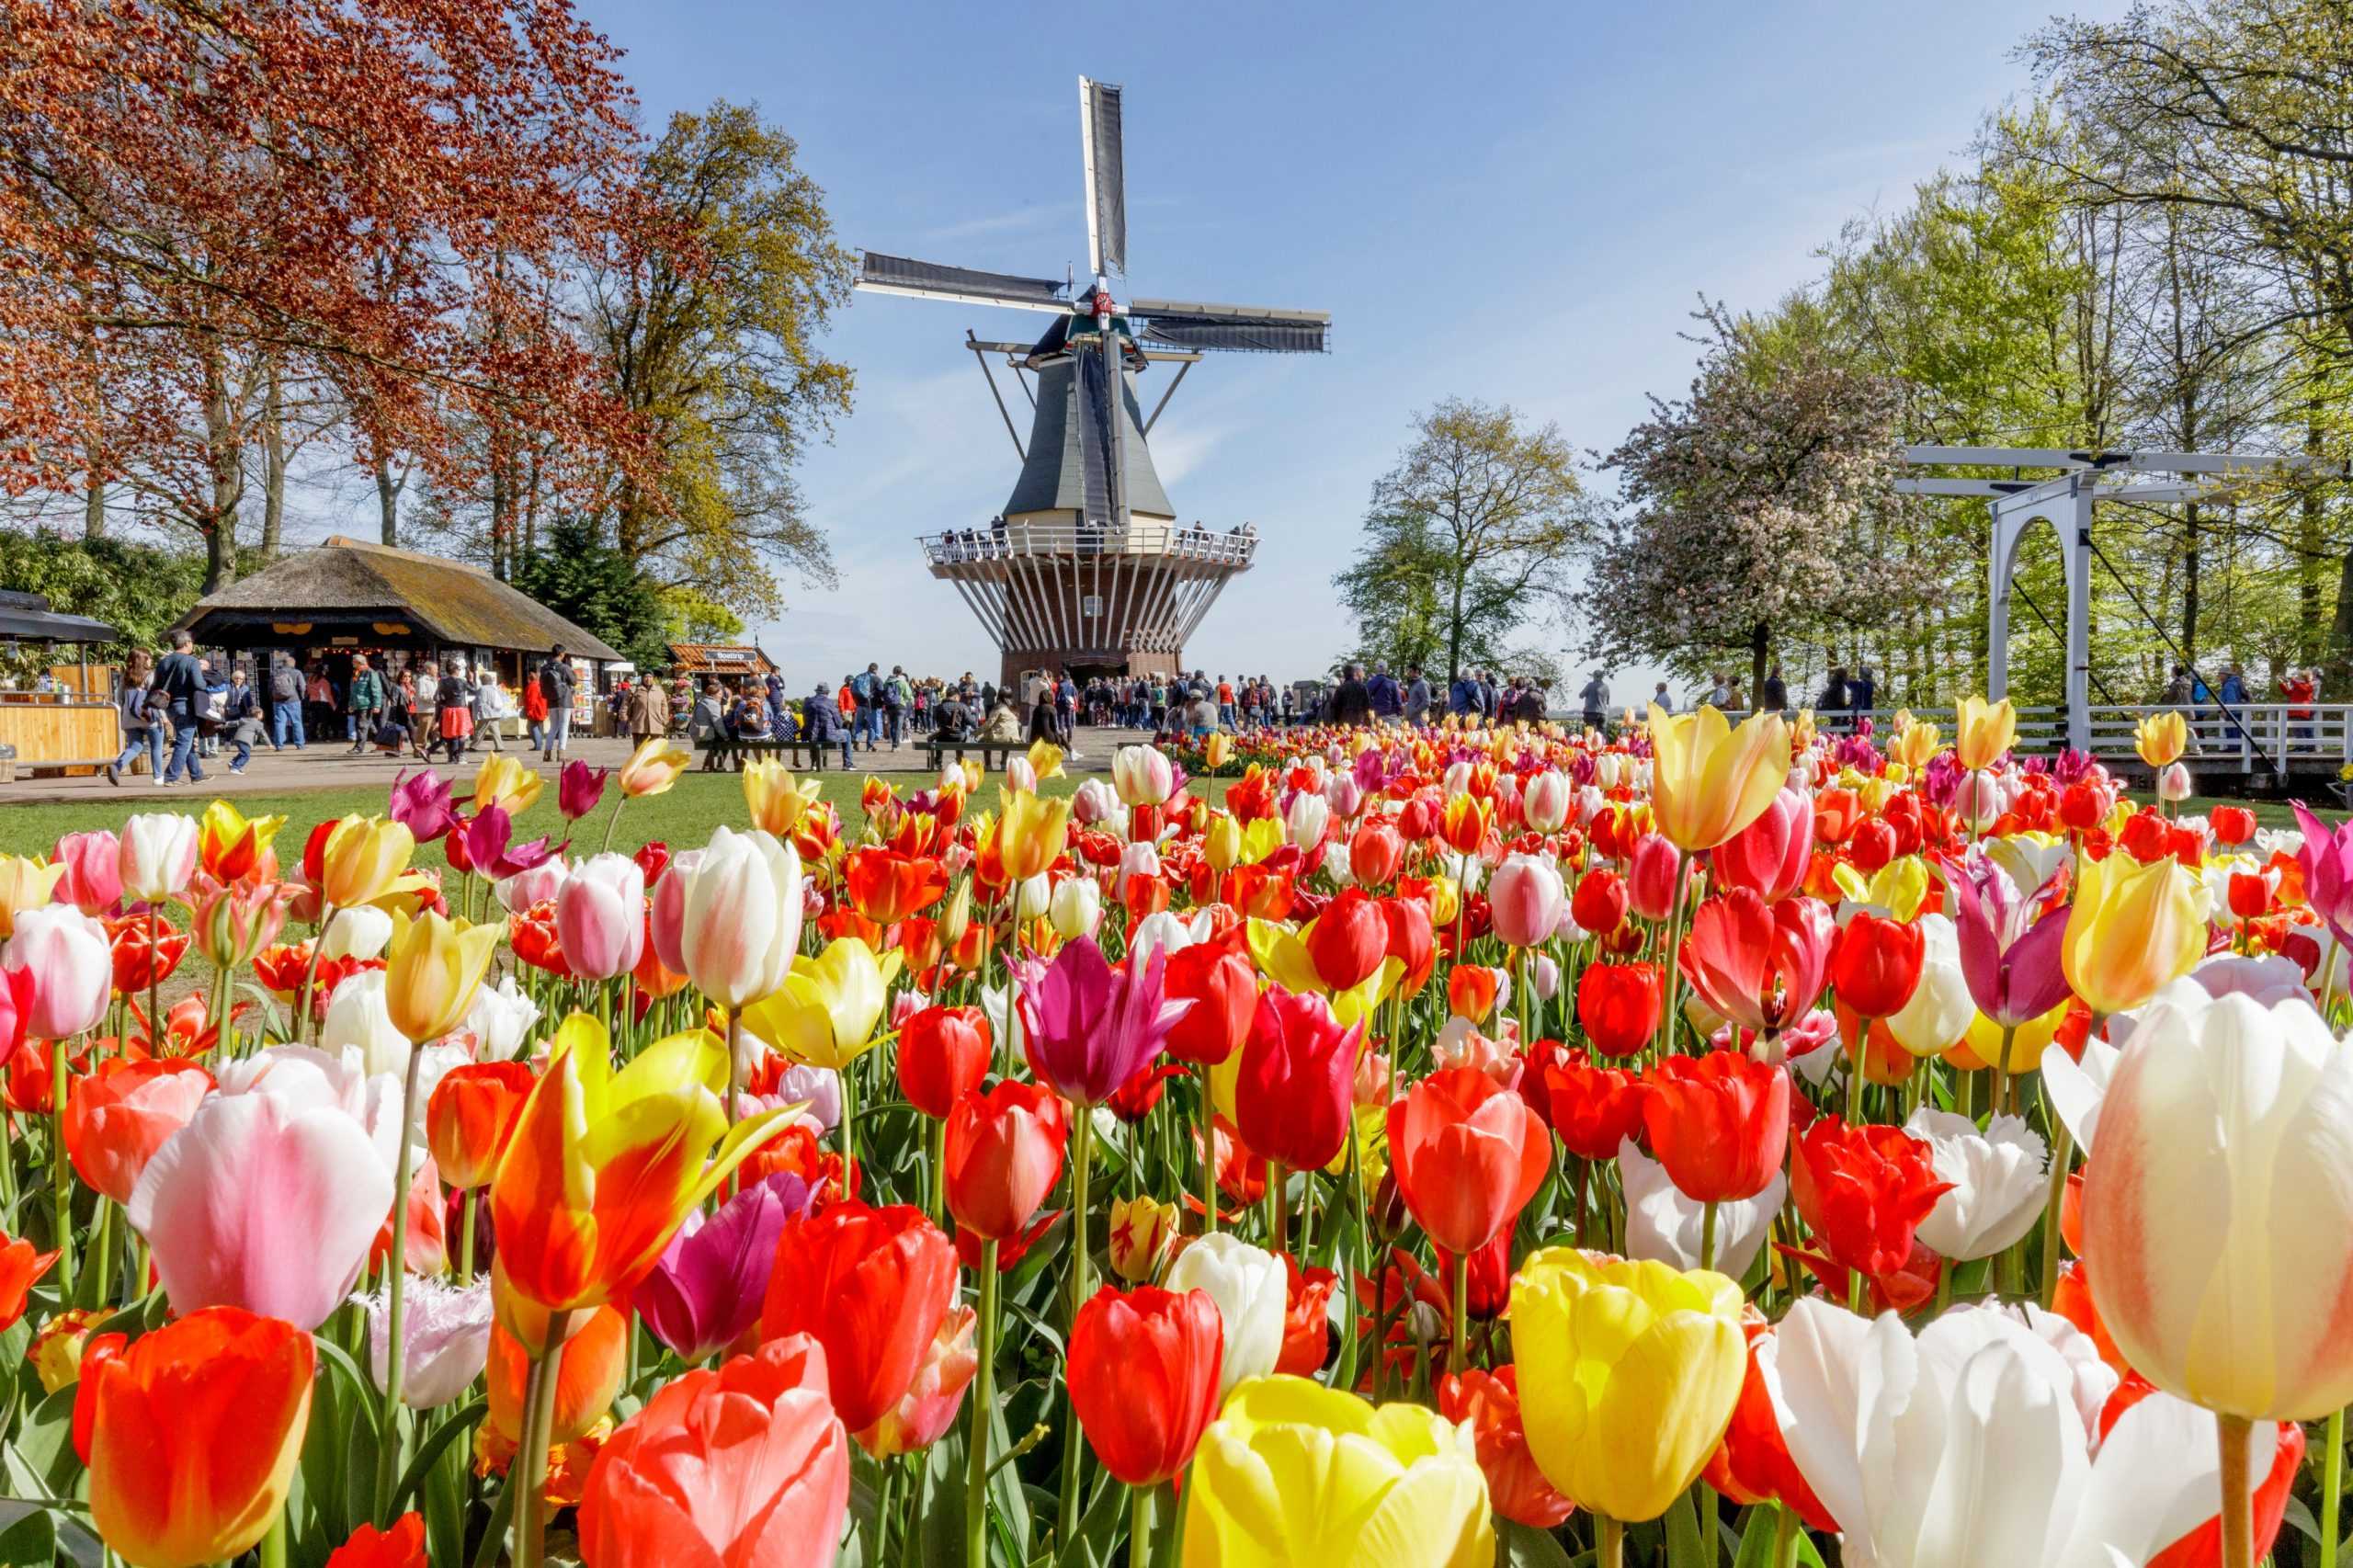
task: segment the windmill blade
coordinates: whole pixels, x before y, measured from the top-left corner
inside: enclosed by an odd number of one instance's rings
[[[858,288],[870,291],[969,303],[1066,313],[1070,308],[1064,280],[1024,277],[930,263],[868,251],[862,252]]]
[[[1328,312],[1213,303],[1136,299],[1129,302],[1129,313],[1150,322],[1142,341],[1182,348],[1279,353],[1327,352],[1331,317]]]
[[[1091,275],[1124,274],[1127,238],[1124,191],[1123,136],[1121,113],[1122,87],[1084,77],[1079,78]]]

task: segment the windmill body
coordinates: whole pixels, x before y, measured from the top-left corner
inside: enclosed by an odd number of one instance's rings
[[[984,341],[968,330],[964,347],[975,354],[1022,466],[1004,507],[984,521],[921,537],[932,575],[954,584],[1001,650],[1001,683],[1015,687],[1027,672],[1069,672],[1074,679],[1175,673],[1184,669],[1183,649],[1228,581],[1252,564],[1257,539],[1255,523],[1216,528],[1179,520],[1153,461],[1148,437],[1176,386],[1200,358],[1213,352],[1324,352],[1331,318],[1320,312],[1137,299],[1116,302],[1107,278],[1127,271],[1120,88],[1081,77],[1082,142],[1093,285],[926,263],[870,251],[861,256],[859,289],[1044,313],[1055,318],[1034,342]],[[1029,406],[1027,443],[992,364],[1002,363]],[[1148,414],[1142,400],[1142,377],[1161,369],[1169,381]]]

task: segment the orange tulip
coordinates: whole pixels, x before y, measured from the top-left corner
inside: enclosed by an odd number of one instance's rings
[[[220,882],[233,881],[256,870],[267,856],[276,835],[288,819],[281,815],[248,819],[233,803],[218,798],[210,803],[199,828],[199,860],[203,869]]]
[[[1472,965],[1458,965],[1449,971],[1448,982],[1449,1003],[1452,1012],[1469,1019],[1474,1024],[1483,1023],[1495,1006],[1504,977],[1502,970]]]
[[[201,1065],[182,1057],[149,1061],[108,1060],[88,1075],[72,1081],[63,1126],[66,1149],[75,1172],[87,1186],[121,1204],[127,1204],[141,1173],[162,1144],[186,1124],[214,1081]]]
[[[325,1568],[428,1568],[422,1516],[412,1511],[401,1517],[389,1530],[378,1530],[370,1524],[360,1524],[347,1541],[329,1556]]]
[[[427,1145],[442,1177],[459,1190],[471,1190],[491,1181],[523,1107],[537,1081],[528,1065],[515,1061],[466,1063],[445,1074],[428,1099],[426,1124]]]
[[[587,1432],[604,1416],[618,1393],[623,1373],[629,1319],[608,1305],[597,1308],[563,1345],[557,1380],[551,1444],[567,1443]],[[494,1323],[486,1368],[490,1424],[508,1442],[520,1442],[529,1365],[525,1348],[505,1327]]]
[[[38,1254],[30,1242],[23,1238],[5,1238],[5,1233],[0,1233],[0,1333],[4,1333],[21,1319],[26,1310],[30,1288],[46,1274],[61,1256],[57,1250]]]
[[[935,904],[946,894],[949,883],[946,868],[930,857],[904,855],[885,848],[865,847],[851,852],[844,865],[848,899],[869,918],[883,926],[893,925]]]
[[[184,1568],[233,1559],[258,1543],[286,1502],[310,1415],[315,1353],[311,1335],[284,1322],[226,1307],[212,1307],[165,1325],[110,1354],[95,1346],[77,1395],[75,1435],[88,1467],[91,1519],[107,1545],[139,1568]]]

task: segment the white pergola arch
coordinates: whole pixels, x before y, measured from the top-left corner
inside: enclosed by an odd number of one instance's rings
[[[2249,479],[2290,472],[2346,472],[2346,465],[2303,457],[2228,453],[2100,451],[1919,445],[1904,448],[1904,461],[1913,468],[2006,467],[2021,477],[1993,479],[1905,476],[1894,482],[1899,494],[1984,499],[1990,503],[1987,695],[1996,700],[2007,695],[2009,610],[2018,555],[2024,538],[2037,521],[2049,521],[2061,542],[2066,587],[2064,699],[2068,745],[2087,751],[2091,744],[2089,630],[2095,506],[2106,499],[2163,504],[2217,498]],[[2061,470],[2054,478],[2024,478],[2023,470]],[[2145,481],[2150,473],[2173,477]]]

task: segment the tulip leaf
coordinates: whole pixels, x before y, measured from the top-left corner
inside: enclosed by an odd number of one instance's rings
[[[1114,1561],[1123,1539],[1128,1513],[1129,1489],[1098,1468],[1094,1493],[1057,1559],[1058,1568],[1101,1568]]]
[[[55,1561],[58,1543],[54,1517],[47,1510],[35,1505],[11,1501],[0,1503],[0,1563],[50,1564]]]
[[[1569,1568],[1571,1560],[1564,1547],[1553,1533],[1499,1517],[1495,1521],[1499,1548],[1498,1563],[1512,1568]]]
[[[416,1452],[395,1490],[391,1513],[395,1517],[411,1506],[409,1500],[424,1484],[430,1470],[451,1443],[472,1430],[487,1415],[487,1396],[477,1396],[439,1424],[419,1444]]]
[[[1706,1568],[1715,1558],[1702,1543],[1690,1491],[1687,1489],[1669,1508],[1663,1519],[1669,1568]]]
[[[28,1485],[26,1489],[42,1497],[60,1499],[70,1497],[81,1465],[72,1445],[72,1417],[75,1389],[72,1384],[42,1398],[27,1415],[7,1451],[12,1460],[22,1465]]]

